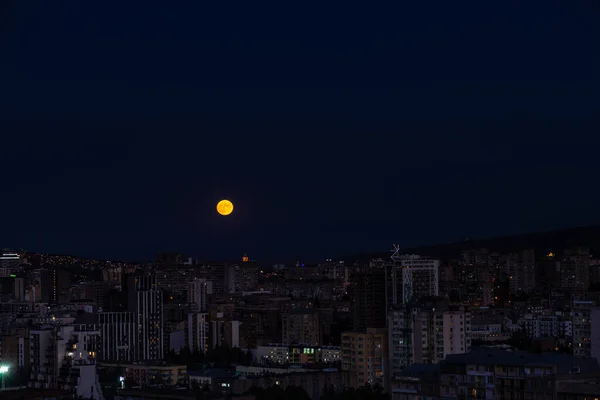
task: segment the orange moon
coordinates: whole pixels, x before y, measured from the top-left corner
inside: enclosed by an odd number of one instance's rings
[[[234,207],[232,202],[224,199],[224,200],[219,201],[216,207],[217,212],[221,215],[225,216],[230,215],[233,211]]]

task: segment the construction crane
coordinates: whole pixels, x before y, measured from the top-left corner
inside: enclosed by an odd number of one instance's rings
[[[402,279],[402,297],[404,313],[403,318],[404,325],[403,328],[403,339],[402,348],[404,369],[411,364],[412,354],[411,350],[412,348],[412,325],[413,316],[409,304],[412,294],[412,285],[404,279]],[[403,278],[404,278],[403,269],[400,252],[400,246],[394,243],[391,258],[393,265],[394,292],[396,292],[397,277],[396,275],[398,270],[400,270]]]

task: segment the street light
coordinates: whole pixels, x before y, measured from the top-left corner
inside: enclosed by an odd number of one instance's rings
[[[5,388],[5,381],[4,377],[6,373],[7,374],[9,370],[9,366],[5,365],[1,365],[0,368],[1,387],[0,391],[1,390],[2,392]]]

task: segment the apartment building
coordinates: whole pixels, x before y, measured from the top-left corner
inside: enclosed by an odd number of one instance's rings
[[[386,388],[388,383],[387,379],[388,367],[388,331],[384,328],[367,328],[366,332],[346,332],[342,334],[341,353],[342,351],[342,369],[348,372],[348,386],[356,388],[367,383],[372,385],[379,384]]]
[[[469,352],[471,348],[471,313],[463,307],[450,307],[448,300],[432,297],[413,301],[407,306],[390,311],[388,327],[389,331],[390,369],[392,377],[402,372],[405,368],[414,363],[437,363],[443,360],[450,354],[461,354]]]
[[[539,353],[513,352],[491,348],[477,348],[467,354],[460,354],[450,355],[440,363],[440,398],[458,398],[512,400],[557,399],[556,390],[557,377],[564,375],[575,375],[596,372],[600,369],[596,359],[583,359],[571,355],[555,353]]]

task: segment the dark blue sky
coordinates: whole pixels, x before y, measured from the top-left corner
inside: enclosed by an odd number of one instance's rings
[[[156,251],[176,250],[207,258],[237,258],[245,251],[259,260],[294,259],[298,254],[308,259],[388,249],[393,242],[409,245],[599,223],[598,154],[600,143],[600,3],[596,0],[463,1],[395,2],[362,5],[240,2],[144,2],[10,1],[0,4],[0,165],[2,172],[0,246],[109,258],[151,258]],[[230,198],[237,207],[231,218],[218,218],[213,207],[220,198]]]

